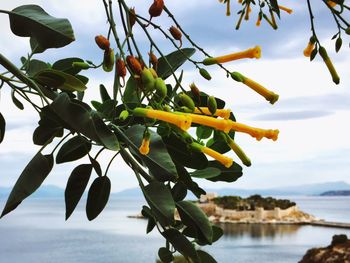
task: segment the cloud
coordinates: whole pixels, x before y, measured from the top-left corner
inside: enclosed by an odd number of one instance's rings
[[[256,115],[256,116],[251,118],[252,120],[265,121],[274,121],[272,120],[279,121],[298,120],[307,119],[318,118],[326,116],[333,114],[333,112],[327,111],[300,111],[296,112],[284,112],[272,113]]]

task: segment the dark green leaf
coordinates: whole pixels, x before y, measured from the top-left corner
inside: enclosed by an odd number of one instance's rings
[[[318,53],[318,49],[316,46],[312,51],[310,57],[310,61],[311,61],[315,58]]]
[[[171,252],[169,251],[170,250],[164,247],[160,247],[158,251],[158,255],[161,261],[165,263],[169,263],[172,262],[173,258],[173,256]]]
[[[80,159],[90,152],[91,148],[91,143],[87,141],[84,137],[80,136],[75,136],[62,145],[56,157],[56,164],[73,161]]]
[[[186,185],[183,182],[179,181],[181,182],[177,182],[171,190],[173,196],[173,200],[174,198],[175,202],[179,201],[184,200],[187,194],[187,189]]]
[[[341,50],[342,42],[342,38],[340,37],[338,37],[335,44],[335,48],[336,52],[339,52],[340,48]]]
[[[96,218],[102,211],[105,207],[108,201],[110,194],[111,187],[111,183],[108,177],[106,176],[102,176],[104,177],[99,177],[95,179],[90,188],[88,194],[87,202],[86,207],[86,211],[87,217],[90,221]]]
[[[190,241],[182,234],[177,230],[172,228],[165,230],[162,234],[173,246],[174,248],[187,258],[189,258],[195,263],[196,263],[200,262],[198,256],[198,255],[194,247]]]
[[[208,164],[208,160],[204,154],[200,152],[192,151],[185,142],[172,133],[168,136],[163,137],[163,140],[166,145],[167,148],[169,153],[174,160],[187,167],[195,169],[202,169],[206,168]]]
[[[201,250],[197,250],[197,253],[200,259],[200,262],[203,263],[217,263],[217,262],[211,255],[206,252]]]
[[[152,210],[153,215],[155,216],[162,226],[171,225],[174,221],[175,203],[169,190],[163,183],[157,182],[152,182],[146,186],[144,190],[144,195],[148,203]]]
[[[192,48],[182,48],[184,49],[178,50],[169,54],[164,57],[160,57],[158,61],[157,73],[159,77],[163,78],[164,79],[168,78],[172,73],[172,71],[175,72],[181,65],[187,61],[188,57],[190,57],[194,54],[196,50]]]
[[[140,155],[138,149],[141,145],[144,131],[144,127],[140,125],[135,125],[126,130],[125,134],[131,142],[126,142],[129,144],[130,148],[135,155],[139,156],[149,169],[151,174],[160,181],[164,181],[173,180],[177,177],[177,173],[176,168],[161,137],[156,133],[149,129],[150,135],[150,151],[148,155]]]
[[[198,138],[203,139],[207,139],[212,135],[213,129],[209,127],[205,126],[198,126],[196,129],[196,134]]]
[[[11,12],[6,12],[9,13],[11,30],[15,35],[23,37],[31,37],[38,45],[42,51],[48,48],[57,48],[65,46],[75,40],[73,31],[70,22],[66,19],[61,19],[55,18],[49,15],[40,7],[36,5],[23,5],[12,10]]]
[[[273,10],[278,16],[279,18],[280,14],[280,10],[278,5],[278,1],[276,0],[270,0],[270,3]]]
[[[211,244],[212,243],[213,233],[211,225],[207,217],[203,211],[196,205],[191,202],[187,201],[178,201],[180,202],[175,203],[183,223],[188,226],[194,226],[197,228],[199,236],[197,237],[200,239],[204,238],[207,244]]]
[[[11,97],[14,104],[18,109],[23,110],[24,108],[23,104],[15,97],[15,92],[12,88],[11,93]]]
[[[223,235],[224,233],[222,229],[223,228],[218,227],[220,226],[212,225],[213,235],[212,243],[213,241],[213,243],[220,239]]]
[[[92,165],[90,164],[84,164],[77,166],[72,172],[68,180],[65,192],[66,217],[66,220],[70,217],[77,205],[83,194],[85,190],[91,175],[92,169]]]
[[[75,75],[79,73],[82,70],[80,69],[72,66],[74,62],[83,62],[85,61],[80,58],[74,57],[70,57],[72,58],[67,58],[56,61],[52,66],[52,69],[66,73],[71,75]]]
[[[208,167],[202,170],[197,170],[189,174],[193,177],[205,179],[216,177],[220,175],[221,174],[221,170],[217,168],[213,167]]]
[[[99,163],[96,159],[92,158],[89,154],[89,159],[97,175],[101,177],[102,175],[102,171],[101,167]]]
[[[146,232],[147,234],[151,232],[154,228],[156,225],[156,223],[154,219],[153,218],[149,218],[148,220],[147,229],[146,227]]]
[[[4,138],[6,127],[6,122],[2,114],[1,113],[0,111],[0,142],[1,144]]]
[[[109,95],[107,90],[103,84],[101,84],[100,87],[100,94],[102,102],[105,102],[107,100],[111,100],[111,97]]]
[[[77,91],[81,92],[85,90],[87,88],[84,83],[75,77],[71,75],[57,70],[49,69],[48,70],[44,70],[37,73],[33,78],[42,85],[47,86],[52,88],[56,88],[65,91],[71,91],[69,92]]]
[[[81,75],[75,75],[75,77],[81,81],[84,85],[87,85],[88,81],[89,83],[89,78],[85,76]],[[81,100],[83,99],[78,99]]]
[[[227,168],[217,161],[210,161],[209,163],[209,167],[220,169],[221,171],[220,175],[216,176],[217,177],[208,178],[206,179],[214,182],[219,181],[229,182],[233,182],[239,179],[242,175],[242,167],[238,164],[234,162],[231,167]]]
[[[95,130],[95,132],[97,136],[103,145],[108,149],[114,151],[118,151],[119,149],[119,143],[116,136],[115,135],[106,125],[96,113],[92,112],[91,113],[91,117],[93,122],[93,126]]]
[[[50,172],[53,166],[53,155],[42,155],[39,151],[28,164],[23,171],[17,181],[11,192],[1,216],[2,217],[13,210],[26,198],[38,189]]]
[[[45,70],[49,69],[49,65],[46,63],[40,60],[32,59],[31,61],[30,59],[27,70],[27,74],[31,77],[32,77],[39,72]]]
[[[176,166],[179,176],[179,181],[183,182],[190,191],[198,198],[200,198],[201,195],[206,193],[203,189],[198,186],[198,184],[193,181],[191,177],[187,171],[182,165],[178,164],[176,164]]]
[[[127,81],[124,93],[123,102],[127,104],[129,103],[138,105],[139,103],[140,105],[140,98],[139,100],[140,95],[138,92],[137,82],[133,76],[131,76]]]

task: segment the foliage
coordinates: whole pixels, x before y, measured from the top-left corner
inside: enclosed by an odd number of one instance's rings
[[[263,198],[259,195],[253,195],[247,198],[242,198],[238,196],[226,196],[214,198],[213,201],[215,204],[225,209],[240,210],[240,211],[245,210],[255,210],[255,208],[260,207],[264,208],[266,210],[272,210],[277,207],[282,209],[286,209],[296,205],[295,203],[289,200],[285,199],[277,199],[270,197]]]
[[[102,0],[108,21],[107,36],[96,36],[95,41],[101,51],[101,61],[94,62],[78,57],[63,58],[51,64],[34,58],[35,54],[44,52],[48,49],[64,47],[75,40],[73,29],[68,19],[55,18],[36,5],[22,5],[11,11],[0,10],[9,16],[11,29],[15,35],[30,38],[31,50],[30,55],[21,58],[22,65],[18,67],[0,53],[0,64],[7,70],[0,74],[0,88],[7,87],[11,92],[11,100],[17,108],[24,111],[29,104],[39,115],[38,126],[33,133],[33,143],[42,147],[25,168],[14,186],[3,211],[1,217],[12,211],[26,198],[39,188],[51,171],[54,165],[84,159],[83,163],[76,166],[71,173],[65,190],[66,220],[70,217],[91,180],[93,181],[88,191],[86,213],[89,220],[95,219],[103,210],[108,201],[111,189],[108,171],[116,156],[120,155],[134,173],[148,205],[143,207],[142,213],[148,220],[147,233],[156,228],[166,240],[165,246],[158,253],[163,262],[172,262],[174,253],[179,252],[189,262],[216,262],[209,254],[200,250],[200,246],[210,245],[219,239],[223,233],[219,227],[211,224],[203,212],[192,203],[184,200],[189,190],[198,197],[206,192],[192,179],[197,178],[213,181],[234,182],[242,176],[242,166],[224,154],[232,150],[245,166],[250,166],[251,162],[235,140],[235,132],[244,132],[259,140],[263,138],[277,140],[279,131],[256,128],[237,122],[232,112],[225,107],[225,101],[212,95],[203,92],[193,82],[186,90],[184,76],[180,68],[186,62],[190,62],[204,79],[211,80],[210,72],[204,67],[215,64],[234,80],[247,86],[273,104],[278,100],[278,95],[251,79],[238,72],[232,72],[221,64],[237,59],[260,58],[261,50],[259,46],[240,52],[214,58],[191,39],[162,0],[154,0],[149,10],[150,19],[144,17],[133,8],[129,8],[124,0],[110,1]],[[87,70],[103,70],[111,73],[115,83],[110,88],[100,84],[101,99],[95,98],[91,103],[84,101],[84,95],[89,89],[89,80],[83,73]],[[342,17],[342,12],[349,9],[341,0],[334,0],[340,10],[330,9],[336,20],[339,31],[335,38],[340,39],[341,32],[350,33],[339,22],[348,24]],[[152,29],[158,31],[174,47],[174,51],[166,56],[149,33]],[[319,52],[329,68],[336,82],[336,72],[320,43],[312,26],[315,43],[311,59]],[[266,5],[272,18],[274,13],[279,17],[281,8],[275,0],[259,1],[260,16],[269,21],[262,8]],[[150,46],[147,59],[132,32],[136,26],[143,33]],[[164,12],[174,24],[169,33],[153,21]],[[0,113],[0,144],[6,137],[6,116]],[[106,167],[101,167],[99,156],[105,150],[114,154]],[[242,4],[243,10],[238,13],[241,21],[244,14],[256,2],[244,0]],[[198,50],[203,57],[203,61],[195,61],[191,57]],[[175,208],[179,212],[180,220],[174,220]],[[338,39],[337,50],[339,50],[342,42]],[[207,155],[214,159],[208,162]],[[272,19],[269,23],[277,27]],[[170,76],[175,84],[170,84]],[[116,12],[120,17],[114,19]],[[226,0],[228,7],[231,1]]]

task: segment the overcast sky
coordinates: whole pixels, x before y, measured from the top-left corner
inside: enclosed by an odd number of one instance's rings
[[[225,6],[216,1],[182,0],[180,1],[166,1],[184,28],[198,44],[205,48],[213,55],[220,55],[249,48],[259,44],[262,48],[262,58],[258,60],[247,60],[226,64],[231,71],[238,71],[254,79],[280,95],[280,100],[273,106],[246,87],[226,78],[224,73],[214,66],[207,67],[214,79],[209,82],[202,79],[189,63],[185,66],[184,85],[189,84],[194,81],[203,91],[224,99],[235,114],[238,121],[262,128],[277,128],[281,131],[279,141],[263,140],[259,142],[245,134],[237,134],[236,140],[251,158],[253,166],[244,170],[244,175],[238,182],[231,184],[200,181],[201,186],[213,188],[218,187],[264,188],[341,180],[350,183],[350,142],[349,138],[350,130],[349,120],[350,112],[350,84],[348,39],[344,39],[344,49],[336,56],[330,39],[336,30],[323,5],[319,3],[315,9],[320,38],[331,51],[330,54],[341,77],[341,83],[337,86],[333,84],[325,66],[318,57],[312,64],[301,54],[310,36],[309,22],[305,1],[280,3],[294,9],[294,14],[290,15],[282,12],[282,19],[278,31],[274,31],[263,22],[260,28],[255,27],[256,13],[251,15],[253,20],[248,23],[243,23],[240,32],[234,29],[237,17],[225,17]],[[94,35],[105,34],[107,29],[102,2],[97,0],[81,1],[56,0],[48,1],[28,1],[15,0],[0,2],[0,9],[10,10],[19,5],[33,3],[39,4],[53,16],[69,18],[75,31],[76,41],[70,45],[60,50],[50,50],[36,58],[52,62],[60,58],[77,56],[99,62],[101,53],[94,43]],[[38,148],[32,145],[32,133],[37,124],[38,117],[27,104],[25,111],[20,111],[11,104],[7,86],[1,93],[0,110],[6,118],[8,127],[4,142],[0,146],[0,186],[12,186],[19,175]],[[7,15],[0,14],[0,52],[18,64],[21,55],[26,55],[29,51],[28,39],[16,37],[11,33]],[[110,173],[114,191],[135,187],[137,183],[132,172],[119,158],[112,166]],[[90,71],[87,97],[92,98],[98,95],[98,84],[103,83],[108,87],[112,84],[113,75],[95,71]],[[63,187],[74,165],[57,165],[44,183]],[[147,10],[152,1],[129,1],[129,6],[135,6],[138,13],[147,16]],[[149,46],[140,30],[136,26],[135,33],[145,54]],[[173,51],[172,46],[165,41],[160,34],[153,32],[155,38],[166,51]],[[172,25],[171,21],[164,15],[153,20],[166,29]],[[189,43],[184,41],[183,47],[190,47]],[[238,7],[234,5],[232,13],[234,14]],[[229,154],[238,162],[234,154]]]

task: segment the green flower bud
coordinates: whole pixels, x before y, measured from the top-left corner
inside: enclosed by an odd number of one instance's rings
[[[203,68],[200,68],[199,73],[200,71],[201,76],[207,80],[211,80],[212,77],[211,76],[208,71]]]
[[[211,114],[214,115],[216,112],[217,108],[217,104],[216,100],[214,96],[208,96],[207,103],[208,108]]]
[[[180,93],[179,96],[179,98],[182,104],[188,108],[193,112],[195,109],[195,104],[191,98],[186,94],[184,93]]]
[[[107,72],[111,72],[113,70],[114,64],[114,58],[115,60],[114,54],[114,50],[110,48],[111,49],[105,50],[104,55],[103,66],[103,70]]]
[[[165,83],[163,79],[159,77],[155,79],[155,83],[154,85],[156,90],[155,97],[156,101],[161,102],[167,95],[167,88]]]
[[[148,68],[144,68],[142,71],[141,76],[142,83],[145,91],[148,92],[153,91],[155,87],[155,80],[152,73]]]
[[[231,75],[231,78],[238,82],[244,82],[245,77],[240,73],[238,72],[233,72],[229,75]]]
[[[124,110],[120,113],[119,118],[121,121],[125,121],[128,117],[129,116],[129,112],[126,110]]]
[[[73,62],[72,65],[72,67],[78,69],[82,70],[89,69],[90,67],[90,65],[84,62]]]

